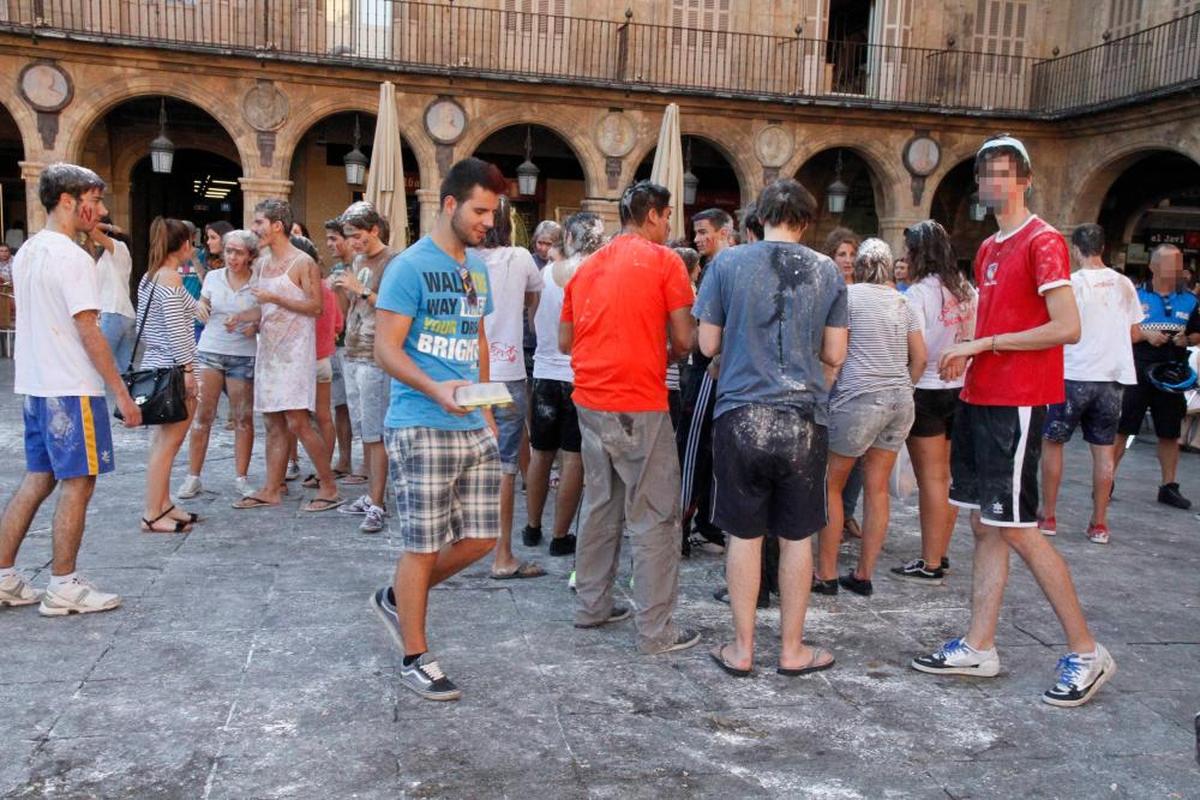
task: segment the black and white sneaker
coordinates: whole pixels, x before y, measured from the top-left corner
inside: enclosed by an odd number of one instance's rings
[[[1076,653],[1070,653],[1060,658],[1057,664],[1057,678],[1056,685],[1044,693],[1042,699],[1048,704],[1060,707],[1075,707],[1087,703],[1102,686],[1115,674],[1116,668],[1115,662],[1104,647],[1097,644],[1095,652],[1087,657]]]
[[[998,675],[1000,668],[1000,661],[995,647],[985,651],[978,651],[966,643],[965,639],[959,638],[945,643],[931,655],[914,658],[910,665],[915,670],[932,674],[943,674],[991,677]]]
[[[611,610],[609,616],[605,619],[599,622],[591,623],[583,623],[575,622],[574,627],[580,629],[591,629],[601,627],[605,625],[625,620],[631,616],[631,610],[628,606],[614,605]]]
[[[944,572],[941,568],[928,570],[923,559],[917,558],[899,567],[894,567],[890,571],[900,579],[905,581],[932,586],[942,585],[944,581]]]
[[[411,665],[401,667],[400,683],[425,699],[436,701],[451,701],[461,699],[462,692],[442,671],[436,660],[428,653],[423,653]]]
[[[370,599],[371,608],[384,625],[399,650],[404,653],[404,648],[392,587],[383,587],[374,592]]]

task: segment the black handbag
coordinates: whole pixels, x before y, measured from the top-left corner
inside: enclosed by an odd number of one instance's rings
[[[178,365],[167,368],[133,370],[133,364],[157,283],[151,278],[151,291],[138,328],[129,366],[122,378],[134,402],[141,410],[143,425],[162,425],[183,421],[188,418],[186,377],[184,367]],[[116,419],[123,419],[119,407],[113,411]]]

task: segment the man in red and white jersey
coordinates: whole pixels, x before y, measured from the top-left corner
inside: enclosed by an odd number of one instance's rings
[[[994,641],[1007,578],[1010,547],[1023,559],[1045,594],[1064,629],[1071,652],[1058,661],[1056,684],[1042,695],[1045,703],[1067,707],[1086,704],[1115,671],[1115,662],[1089,631],[1065,561],[1038,531],[1038,464],[1047,404],[1064,402],[1063,344],[1079,341],[1080,320],[1070,281],[1069,252],[1062,235],[1027,209],[1033,171],[1026,148],[1019,140],[1003,134],[985,141],[976,155],[975,168],[981,202],[993,209],[999,230],[979,247],[974,268],[979,294],[975,338],[944,349],[938,366],[947,381],[967,371],[952,433],[950,502],[970,510],[975,542],[971,625],[966,635],[943,644],[935,653],[913,659],[912,668],[929,673],[993,677],[1001,668]]]

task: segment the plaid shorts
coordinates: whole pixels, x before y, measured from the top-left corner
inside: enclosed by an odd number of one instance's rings
[[[435,553],[448,544],[464,539],[495,539],[500,530],[499,507],[501,469],[496,439],[488,427],[472,430],[446,430],[424,427],[386,428],[384,437],[392,474],[403,550],[416,553]]]

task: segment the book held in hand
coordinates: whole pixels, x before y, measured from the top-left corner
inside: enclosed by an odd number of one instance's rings
[[[462,406],[468,408],[510,404],[514,401],[503,382],[486,382],[460,386],[455,391],[455,400]]]

